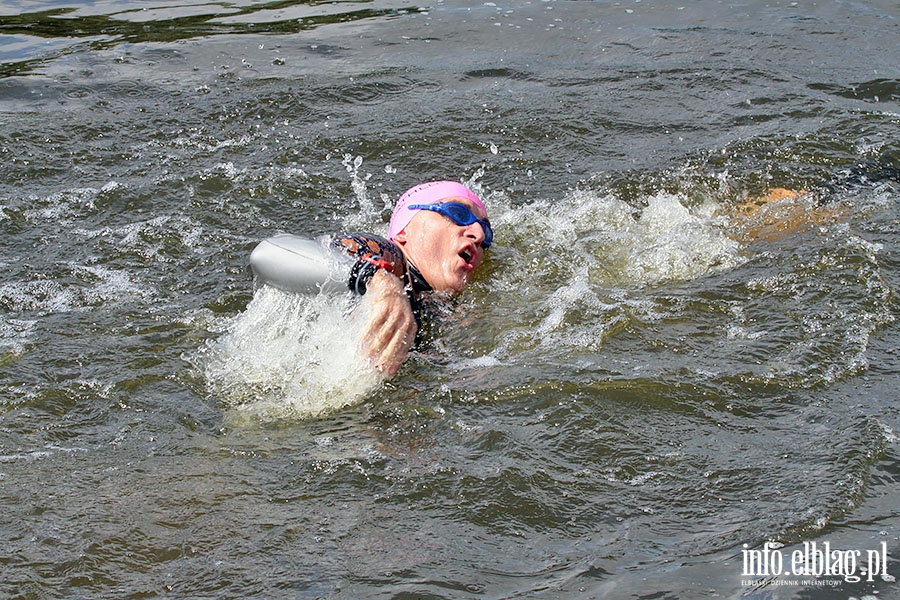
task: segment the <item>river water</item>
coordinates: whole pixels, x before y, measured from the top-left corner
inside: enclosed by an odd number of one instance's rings
[[[10,0],[0,13],[0,597],[26,598],[900,598],[899,326],[900,12],[895,1],[514,1],[231,2]],[[383,233],[392,201],[409,186],[433,178],[460,179],[479,191],[489,207],[497,238],[478,278],[444,313],[398,376],[383,382],[357,359],[354,335],[366,305],[351,312],[344,296],[293,296],[254,285],[247,258],[257,241],[281,231],[312,237],[350,229]],[[736,207],[777,187],[808,192],[741,217]]]

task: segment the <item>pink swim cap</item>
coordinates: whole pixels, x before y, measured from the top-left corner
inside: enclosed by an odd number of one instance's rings
[[[401,195],[392,213],[389,230],[389,239],[394,239],[396,235],[402,232],[418,211],[409,209],[407,206],[421,204],[434,204],[451,197],[461,197],[469,200],[486,213],[486,208],[480,199],[471,191],[460,183],[452,181],[435,181],[418,185],[410,189]]]

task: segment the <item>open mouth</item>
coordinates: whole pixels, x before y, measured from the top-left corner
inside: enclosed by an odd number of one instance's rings
[[[473,254],[467,249],[460,252],[459,255],[465,262],[467,264],[471,264],[473,258]]]

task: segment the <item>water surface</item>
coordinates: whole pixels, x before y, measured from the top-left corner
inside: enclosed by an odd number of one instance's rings
[[[12,2],[0,7],[0,253],[0,593],[13,598],[160,597],[197,598],[834,598],[899,596],[897,328],[900,93],[897,8],[894,2],[436,2]],[[383,233],[392,202],[408,187],[434,177],[470,183],[487,201],[497,237],[481,274],[394,379],[381,382],[353,357],[357,314],[347,318],[344,297],[293,297],[254,286],[246,261],[256,242],[281,230],[311,237],[354,228]],[[741,576],[745,554],[768,543],[786,556],[812,542],[847,551],[885,549],[890,564],[874,578]],[[799,199],[741,221],[734,207],[777,187],[809,192]]]

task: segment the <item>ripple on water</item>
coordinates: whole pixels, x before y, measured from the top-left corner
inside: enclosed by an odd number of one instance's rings
[[[731,11],[693,5],[540,2],[514,7],[437,3],[425,14],[379,0],[374,5],[240,2],[229,7],[116,3],[116,15],[98,15],[112,4],[27,14],[3,50],[35,57],[0,66],[2,281],[0,285],[0,456],[6,552],[0,595],[113,595],[370,597],[374,595],[491,596],[696,595],[698,581],[713,594],[737,596],[740,544],[840,537],[856,549],[896,524],[895,356],[897,189],[892,175],[897,99],[885,73],[891,53],[847,54],[848,39],[861,51],[891,32],[879,3],[789,6],[750,1]],[[396,378],[382,382],[364,367],[353,344],[360,317],[343,299],[293,299],[253,287],[246,259],[255,242],[279,229],[310,235],[351,227],[383,232],[386,206],[420,177],[466,178],[487,200],[498,237],[482,273]],[[720,210],[774,185],[802,187],[845,209],[842,217],[767,239],[733,237]]]

